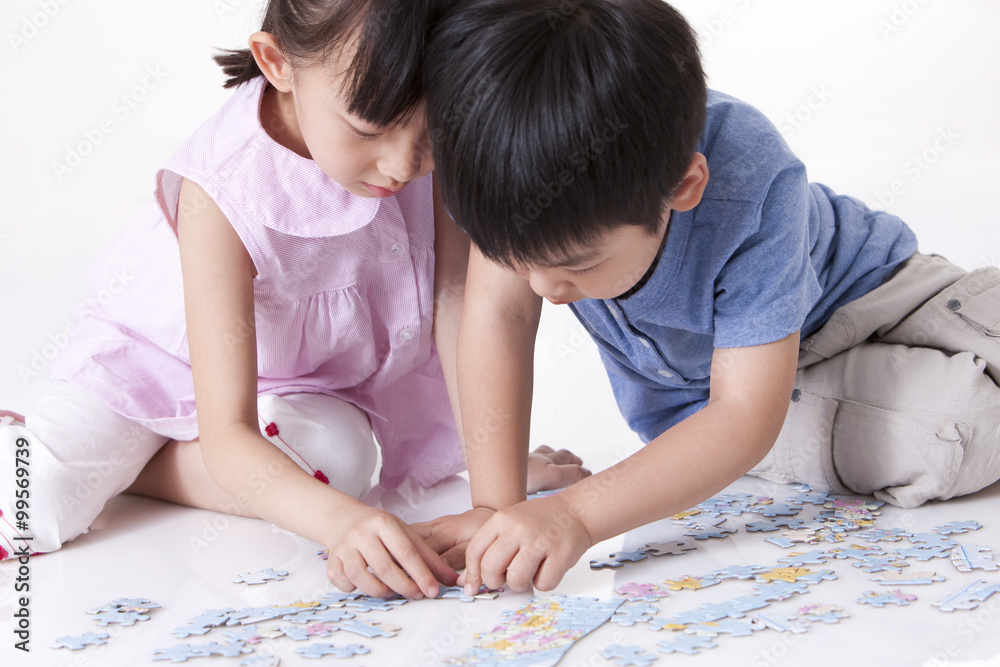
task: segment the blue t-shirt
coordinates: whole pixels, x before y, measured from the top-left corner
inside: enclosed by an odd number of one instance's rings
[[[714,91],[709,94],[707,125],[697,150],[706,156],[710,175],[702,201],[692,211],[672,213],[661,255],[647,283],[626,299],[578,301],[570,306],[598,344],[621,411],[631,427],[646,443],[708,404],[710,362],[714,349],[751,346],[775,342],[801,329],[803,339],[818,330],[836,309],[880,286],[897,266],[917,252],[916,236],[897,216],[867,209],[861,202],[807,181],[806,171],[772,123],[751,105]]]

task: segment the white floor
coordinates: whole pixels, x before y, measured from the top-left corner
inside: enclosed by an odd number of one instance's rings
[[[45,368],[59,349],[73,306],[87,294],[83,277],[90,259],[149,200],[154,170],[227,97],[210,57],[213,47],[238,46],[257,25],[260,3],[255,0],[78,3],[65,0],[7,0],[3,11],[0,65],[7,81],[0,116],[0,274],[5,305],[0,325],[0,407],[24,411],[45,387]],[[781,128],[816,180],[899,214],[917,231],[922,251],[943,254],[967,269],[1000,264],[1000,238],[991,201],[1000,176],[1000,45],[995,38],[1000,5],[991,0],[846,0],[828,4],[796,0],[683,0],[675,3],[700,31],[711,85],[759,105]],[[13,651],[12,615],[18,607],[13,564],[0,566],[0,665],[131,665],[148,663],[154,649],[175,644],[168,631],[207,608],[308,600],[327,588],[314,546],[261,523],[125,497],[112,503],[90,533],[58,553],[31,561],[31,654]],[[842,605],[852,618],[799,636],[771,634],[729,641],[690,660],[706,665],[974,664],[1000,654],[1000,602],[986,603],[974,612],[940,613],[929,603],[975,575],[958,575],[942,560],[949,577],[907,608],[870,609],[852,602],[867,583],[839,561],[840,582],[821,584],[811,596]],[[607,467],[639,446],[617,413],[594,347],[566,309],[547,309],[537,347],[534,441],[580,451],[594,470]],[[377,665],[439,664],[471,645],[476,631],[487,631],[528,596],[506,594],[494,603],[444,601],[402,607],[386,620],[402,627],[398,638],[365,641],[374,652],[342,664]],[[607,598],[624,581],[656,581],[742,562],[772,563],[781,550],[743,531],[728,541],[705,545],[684,557],[633,564],[616,573],[592,573],[583,561],[567,577],[557,592]],[[109,645],[72,654],[47,648],[54,638],[95,629],[85,611],[119,597],[147,596],[164,606],[149,622],[116,632]],[[1000,549],[997,489],[973,497],[908,512],[887,509],[879,524],[926,531],[948,520],[976,519],[986,525],[974,541]],[[609,624],[571,649],[564,665],[604,665],[598,649],[612,640],[652,647],[663,635]],[[424,503],[386,497],[386,505],[416,519],[461,509],[468,503],[464,480],[455,480]],[[741,594],[724,585],[702,592],[683,591],[661,604],[663,615]],[[288,580],[250,589],[230,583],[236,572],[267,567],[292,571]],[[624,537],[629,547],[669,538],[674,526],[657,525]],[[787,490],[746,478],[733,487],[782,498]],[[292,645],[277,645],[284,664],[298,664]],[[604,556],[621,545],[621,539],[597,546],[590,557]]]

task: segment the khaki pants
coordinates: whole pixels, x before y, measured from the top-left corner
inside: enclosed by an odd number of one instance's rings
[[[772,450],[750,474],[781,482],[804,482],[824,492],[871,494],[888,503],[909,508],[933,499],[941,500],[977,491],[1000,479],[1000,272],[995,266],[968,273],[938,256],[917,254],[905,263],[883,286],[837,310],[821,330],[801,342],[795,389],[784,426]]]

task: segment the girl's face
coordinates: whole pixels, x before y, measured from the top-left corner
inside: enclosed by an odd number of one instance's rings
[[[322,171],[349,192],[362,197],[386,197],[396,193],[407,184],[433,171],[433,160],[425,113],[422,107],[416,111],[406,124],[386,127],[374,126],[348,111],[348,105],[342,94],[345,76],[328,65],[297,66],[290,77],[288,93],[269,88],[262,109],[262,119],[271,136],[290,149],[315,161]]]

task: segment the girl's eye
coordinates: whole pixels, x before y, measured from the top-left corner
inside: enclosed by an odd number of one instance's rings
[[[363,141],[370,141],[375,139],[380,135],[376,133],[369,133],[363,132],[357,129],[352,127],[352,131],[357,137]]]

